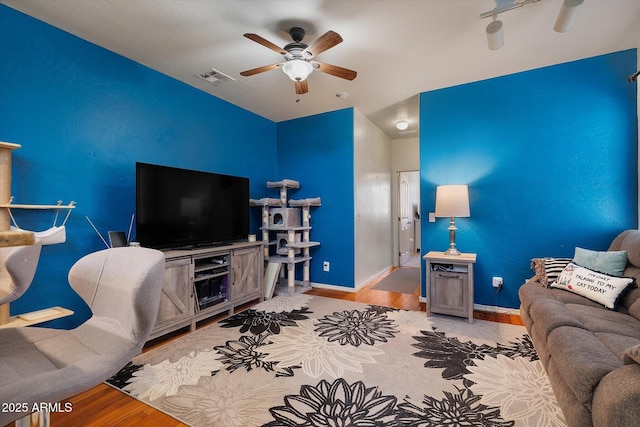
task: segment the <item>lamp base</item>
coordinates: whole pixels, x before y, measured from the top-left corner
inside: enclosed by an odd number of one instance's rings
[[[460,256],[462,253],[455,248],[449,248],[448,250],[444,252],[444,255],[451,256]]]
[[[456,245],[455,243],[457,227],[455,225],[455,218],[450,216],[450,224],[448,228],[449,232],[450,240],[450,246],[448,250],[444,252],[445,255],[454,256],[458,256],[462,253],[456,249]]]

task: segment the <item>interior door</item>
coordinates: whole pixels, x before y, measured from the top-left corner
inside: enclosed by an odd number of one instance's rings
[[[398,232],[399,264],[402,265],[409,261],[412,250],[413,237],[414,233],[413,226],[413,218],[410,200],[410,186],[408,178],[404,172],[399,172],[398,177]]]

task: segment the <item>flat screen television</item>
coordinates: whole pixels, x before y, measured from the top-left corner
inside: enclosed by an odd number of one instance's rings
[[[142,246],[161,249],[214,245],[247,238],[249,231],[249,178],[136,162],[136,238]]]

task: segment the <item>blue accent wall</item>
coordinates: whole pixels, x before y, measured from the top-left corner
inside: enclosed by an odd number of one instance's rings
[[[636,84],[628,83],[626,77],[637,68],[637,50],[634,49],[420,94],[420,150],[422,214],[425,219],[435,208],[436,185],[464,183],[469,185],[471,217],[457,219],[457,246],[462,252],[477,252],[475,291],[475,303],[515,308],[519,306],[518,289],[525,279],[532,276],[530,261],[533,257],[558,256],[573,257],[575,246],[596,250],[606,250],[612,240],[621,230],[638,227],[638,137]],[[422,235],[423,251],[444,251],[448,246],[448,219],[438,218],[435,223],[423,222]],[[503,291],[497,295],[491,285],[491,276],[503,276],[505,285]]]
[[[311,208],[311,227],[310,240],[321,242],[320,246],[311,249],[311,255],[314,260],[311,264],[310,280],[314,282],[354,288],[354,264],[354,112],[352,108],[341,110],[278,123],[278,179],[290,178],[300,182],[300,189],[290,191],[290,199],[299,199],[313,197],[322,197],[322,207]],[[330,272],[323,272],[323,261],[330,261]],[[272,197],[279,197],[276,191]]]
[[[264,197],[264,183],[274,178],[277,171],[276,124],[270,121],[16,11],[0,4],[0,141],[22,144],[21,148],[13,152],[12,192],[17,203],[55,204],[56,200],[77,201],[77,206],[67,222],[67,243],[44,247],[34,282],[25,296],[11,304],[12,314],[58,305],[76,310],[79,315],[72,321],[66,319],[55,322],[54,327],[80,321],[89,314],[84,304],[68,287],[67,271],[78,258],[105,247],[84,217],[89,216],[104,236],[110,230],[127,230],[131,216],[135,211],[135,161],[250,177],[252,197]],[[50,226],[54,217],[54,211],[14,211],[21,227],[40,231]]]

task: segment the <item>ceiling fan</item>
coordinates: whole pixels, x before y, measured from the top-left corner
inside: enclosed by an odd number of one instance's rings
[[[315,70],[348,80],[352,80],[356,78],[358,72],[341,67],[312,60],[315,56],[335,46],[343,41],[342,37],[334,31],[328,31],[309,45],[302,42],[305,35],[304,28],[294,27],[288,31],[293,41],[282,48],[256,34],[250,33],[243,34],[245,37],[258,43],[284,56],[285,61],[240,72],[242,76],[250,76],[278,68],[282,68],[285,73],[294,81],[296,94],[303,94],[308,92],[308,85],[306,79],[313,70]]]

